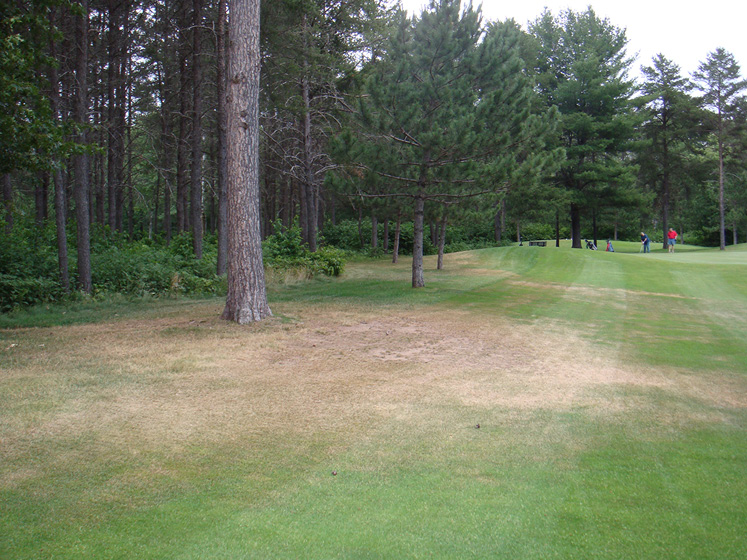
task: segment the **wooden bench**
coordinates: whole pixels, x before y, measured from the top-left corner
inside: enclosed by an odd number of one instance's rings
[[[528,242],[529,246],[538,246],[545,247],[547,242],[545,241],[530,241]]]

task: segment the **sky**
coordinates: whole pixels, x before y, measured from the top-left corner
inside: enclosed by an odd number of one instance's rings
[[[742,77],[747,77],[747,2],[743,0],[707,0],[703,2],[682,2],[671,0],[505,0],[484,0],[482,9],[485,20],[498,21],[512,18],[526,30],[528,21],[534,21],[546,7],[555,15],[568,8],[577,11],[584,11],[590,4],[599,17],[609,19],[613,25],[626,29],[629,55],[639,54],[631,69],[632,76],[640,75],[640,65],[650,66],[653,57],[659,53],[680,66],[683,76],[691,77],[691,73],[697,70],[699,63],[705,61],[708,54],[720,46],[732,54],[740,66]],[[403,7],[411,14],[419,14],[427,0],[402,0]],[[476,7],[480,0],[472,0]]]

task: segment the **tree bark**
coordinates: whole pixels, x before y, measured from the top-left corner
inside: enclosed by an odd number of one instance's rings
[[[40,172],[37,176],[34,189],[35,213],[35,222],[37,227],[42,227],[47,217],[47,195],[49,187],[49,174],[46,172]]]
[[[443,270],[443,260],[445,244],[447,222],[447,218],[445,214],[441,220],[439,228],[438,256],[437,261],[437,270]]]
[[[259,0],[233,0],[230,5],[229,34],[229,56],[230,64],[227,111],[228,210],[228,294],[222,318],[244,324],[260,320],[271,315],[266,295],[259,220],[259,93],[260,59],[259,43],[260,5]]]
[[[217,68],[216,72],[217,90],[217,153],[218,160],[217,171],[218,193],[218,237],[217,274],[222,276],[226,271],[226,256],[228,243],[227,232],[227,203],[226,180],[227,171],[226,148],[226,89],[225,78],[226,56],[225,40],[226,14],[226,0],[220,0],[217,30]]]
[[[58,264],[61,285],[65,293],[70,292],[69,269],[67,243],[66,220],[66,198],[62,173],[59,161],[55,161],[53,172],[55,220],[57,242]],[[59,122],[59,75],[56,64],[49,67],[50,97],[50,108],[54,119]],[[49,42],[50,48],[50,57],[53,61],[57,59],[56,41],[52,37]],[[56,14],[53,10],[49,16],[50,24],[55,25]]]
[[[316,182],[314,172],[311,112],[311,97],[309,76],[308,43],[308,25],[307,16],[304,14],[304,46],[303,61],[304,75],[302,79],[302,99],[304,107],[303,120],[303,182],[302,189],[303,203],[302,207],[304,211],[303,218],[303,225],[304,239],[307,243],[311,252],[315,252],[317,245],[316,237],[318,228],[317,217],[317,201]]]
[[[412,274],[412,287],[415,288],[425,287],[423,268],[423,250],[424,228],[424,211],[425,201],[424,194],[420,193],[415,199],[414,220],[414,236],[413,251]]]
[[[597,231],[597,223],[596,208],[594,208],[593,210],[592,208],[593,236],[593,241],[595,246],[598,246]]]
[[[88,156],[85,152],[75,156],[74,164],[75,172],[74,197],[76,206],[77,232],[77,248],[78,282],[79,288],[86,293],[91,293],[92,287],[90,260],[90,232],[88,191],[89,187],[89,175]],[[76,38],[75,67],[76,92],[74,110],[74,120],[80,127],[77,140],[79,144],[85,145],[87,141],[86,129],[88,100],[87,81],[88,47],[88,30],[89,8],[88,0],[82,0],[80,3],[84,14],[76,17],[75,34]]]
[[[389,248],[389,229],[390,225],[388,217],[384,222],[383,241],[383,249],[384,253],[387,253]]]
[[[371,218],[372,222],[371,243],[371,248],[374,250],[378,248],[378,220],[376,214],[372,212],[372,216]]]
[[[724,145],[722,138],[723,134],[722,127],[722,119],[720,114],[719,116],[719,138],[718,142],[719,164],[719,220],[720,242],[720,250],[725,250],[726,246],[725,235],[725,215],[724,192]]]
[[[193,0],[193,30],[192,77],[193,96],[192,115],[192,138],[191,193],[191,223],[193,235],[193,248],[196,259],[202,259],[203,230],[202,169],[202,105],[201,84],[202,80],[201,49],[202,0]]]
[[[110,0],[108,7],[108,58],[107,81],[107,121],[108,137],[107,160],[107,195],[109,204],[108,211],[108,223],[111,231],[115,231],[117,223],[117,208],[118,192],[122,186],[118,183],[121,152],[118,136],[117,117],[117,86],[119,82],[120,59],[119,46],[120,42],[119,35],[119,24],[120,4],[119,0]]]
[[[580,223],[580,210],[578,206],[574,203],[572,203],[570,212],[571,214],[571,222],[572,244],[572,248],[582,248],[580,230],[581,232]]]
[[[179,116],[179,129],[177,149],[176,192],[177,233],[183,233],[187,228],[187,180],[185,174],[185,169],[187,165],[187,149],[188,129],[187,131],[188,91],[187,64],[186,55],[183,54],[180,63],[180,75]]]

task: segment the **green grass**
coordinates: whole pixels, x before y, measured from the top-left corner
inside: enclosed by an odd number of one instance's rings
[[[345,277],[271,289],[271,304],[285,320],[249,328],[210,323],[211,332],[197,326],[220,310],[219,300],[166,302],[78,311],[75,326],[95,319],[125,346],[133,320],[159,334],[149,337],[175,352],[175,362],[131,361],[137,345],[121,356],[114,347],[96,351],[95,330],[69,331],[65,317],[55,317],[53,307],[37,323],[20,315],[4,319],[0,352],[0,559],[154,558],[311,558],[537,558],[738,559],[747,551],[747,419],[744,406],[747,383],[747,252],[745,245],[722,252],[679,245],[674,256],[659,250],[643,256],[635,243],[615,243],[616,253],[525,247],[488,249],[465,255],[447,255],[443,272],[432,270],[435,260],[426,259],[426,289],[410,289],[408,260],[394,266],[384,260],[349,264]],[[193,387],[196,371],[210,371],[210,345],[236,348],[265,345],[281,359],[294,348],[290,338],[302,322],[332,309],[374,317],[400,310],[416,318],[427,312],[468,314],[476,323],[510,325],[533,332],[527,350],[560,333],[651,381],[585,386],[578,399],[563,408],[547,403],[525,408],[465,401],[434,390],[387,415],[333,413],[350,389],[321,386],[309,406],[329,407],[328,422],[299,429],[292,422],[240,432],[228,418],[224,432],[196,422],[184,436],[167,444],[128,436],[139,421],[136,413],[111,427],[105,411],[119,408],[124,394],[143,395],[141,414],[202,391],[230,391],[239,381],[214,372],[207,386]],[[380,372],[403,385],[431,366],[415,363]],[[249,409],[282,381],[271,367],[264,390],[242,393]],[[499,363],[495,370],[473,373],[483,386],[506,391]],[[102,423],[76,424],[90,407],[102,411]],[[153,321],[166,317],[171,322],[160,328]]]

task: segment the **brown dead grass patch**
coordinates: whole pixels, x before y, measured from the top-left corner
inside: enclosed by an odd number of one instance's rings
[[[447,407],[525,413],[540,410],[569,410],[583,406],[595,415],[611,417],[646,405],[623,396],[628,388],[655,389],[695,399],[713,407],[744,408],[747,404],[744,391],[725,380],[627,366],[557,324],[521,325],[500,317],[437,308],[375,311],[347,307],[286,304],[275,310],[292,318],[289,322],[273,319],[246,328],[218,320],[220,309],[215,306],[195,306],[187,315],[30,331],[27,342],[14,349],[32,355],[24,365],[2,371],[0,389],[14,395],[0,419],[0,445],[6,457],[27,452],[30,442],[87,433],[93,444],[127,453],[139,449],[164,449],[178,454],[187,444],[263,440],[330,431],[362,434],[380,422],[402,421],[438,423],[438,410]],[[38,340],[53,341],[39,347]],[[10,483],[8,472],[0,480]]]

